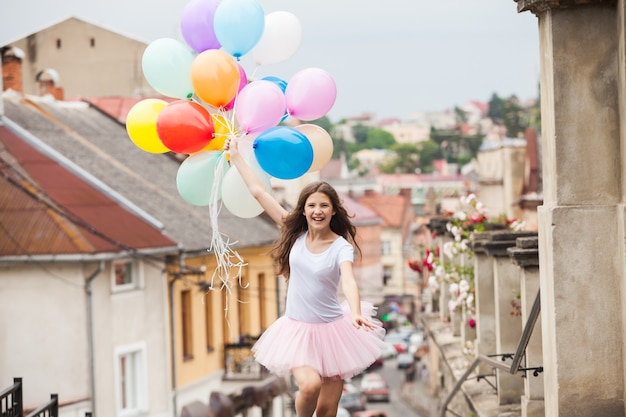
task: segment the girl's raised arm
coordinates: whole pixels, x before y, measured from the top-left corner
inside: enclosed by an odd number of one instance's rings
[[[266,213],[279,225],[283,225],[285,217],[288,213],[273,196],[273,195],[266,190],[265,186],[261,180],[239,152],[238,149],[237,139],[230,138],[226,141],[224,149],[230,156],[230,161],[237,169],[253,197],[257,200]]]

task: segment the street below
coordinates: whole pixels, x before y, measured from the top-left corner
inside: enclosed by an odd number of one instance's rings
[[[420,414],[413,408],[402,398],[401,393],[402,386],[404,379],[404,369],[397,369],[397,361],[394,357],[384,360],[384,365],[380,368],[371,371],[379,374],[388,382],[390,390],[390,402],[367,402],[367,410],[378,410],[386,412],[389,417],[428,417]],[[361,375],[352,379],[351,382],[356,388],[360,388]]]

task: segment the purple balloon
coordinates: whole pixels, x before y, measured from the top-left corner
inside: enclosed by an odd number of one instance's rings
[[[181,29],[183,37],[188,45],[198,53],[211,49],[219,49],[221,45],[215,34],[214,27],[214,19],[215,11],[219,4],[219,0],[192,0],[184,7],[181,19]]]

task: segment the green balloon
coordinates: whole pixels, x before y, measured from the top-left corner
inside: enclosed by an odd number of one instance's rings
[[[189,156],[180,166],[177,173],[176,180],[177,188],[180,195],[186,202],[196,206],[207,206],[218,201],[221,197],[221,182],[228,168],[223,152],[217,151],[207,151]]]

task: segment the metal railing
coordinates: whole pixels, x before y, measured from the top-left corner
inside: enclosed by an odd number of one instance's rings
[[[51,399],[46,403],[40,406],[29,414],[27,417],[58,417],[58,394],[51,394]]]
[[[23,410],[22,378],[15,377],[14,380],[14,384],[0,392],[0,417],[24,417]],[[51,399],[46,403],[42,405],[35,410],[29,413],[27,417],[58,417],[59,413],[59,409],[58,394],[51,394]],[[92,417],[93,413],[89,411],[85,412],[85,417]]]
[[[14,384],[0,392],[0,416],[5,417],[23,417],[22,378],[14,378]]]
[[[539,372],[543,372],[543,367],[524,368],[520,366],[524,356],[535,325],[541,311],[540,294],[540,290],[538,290],[526,323],[519,341],[515,354],[500,354],[488,356],[480,355],[474,360],[470,366],[459,379],[446,398],[442,405],[441,410],[440,417],[445,417],[447,412],[455,413],[448,409],[448,405],[456,394],[460,389],[462,385],[474,371],[479,364],[483,363],[495,369],[499,369],[514,374],[521,371],[525,372],[532,371],[534,376],[538,376]],[[513,359],[511,363],[504,362],[509,357]],[[493,358],[498,356],[502,358],[499,360]]]

